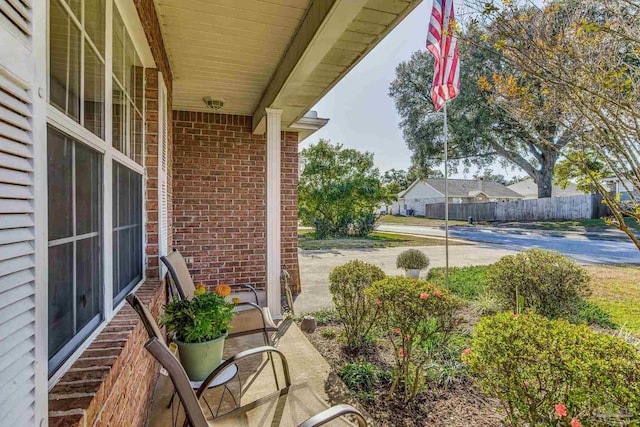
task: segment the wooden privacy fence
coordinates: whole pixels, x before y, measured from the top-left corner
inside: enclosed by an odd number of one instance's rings
[[[574,220],[598,218],[609,215],[608,209],[602,202],[602,196],[593,194],[589,195],[524,200],[505,202],[493,202],[483,203],[449,204],[449,218],[453,220],[467,220],[470,216],[476,221],[527,221],[550,220]],[[444,203],[425,205],[425,218],[444,219]]]

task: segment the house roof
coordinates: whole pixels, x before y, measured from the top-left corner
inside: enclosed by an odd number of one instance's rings
[[[394,28],[419,4],[421,0],[334,0],[330,1],[292,0],[265,1],[259,0],[210,0],[202,1],[156,0],[161,29],[171,70],[174,76],[172,99],[174,110],[209,111],[202,99],[207,96],[225,100],[220,113],[251,115],[254,134],[263,134],[266,129],[265,108],[282,109],[282,130],[304,131],[318,122],[310,123],[305,114]]]
[[[538,189],[537,185],[531,177],[524,180],[508,186],[508,188],[526,197],[537,197],[538,193]],[[560,188],[558,185],[553,185],[552,194],[553,197],[565,197],[570,196],[583,195],[584,193],[578,190],[575,184],[571,184],[565,189]]]
[[[449,197],[472,197],[479,192],[481,192],[490,198],[506,198],[521,199],[522,195],[497,182],[485,180],[483,183],[478,180],[448,179],[448,187]],[[445,189],[445,179],[430,178],[423,181],[444,195]]]

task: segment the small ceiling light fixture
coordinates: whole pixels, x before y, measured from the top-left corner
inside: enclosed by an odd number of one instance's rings
[[[209,97],[204,97],[203,99],[208,109],[209,108],[215,110],[219,110],[223,108],[225,101],[224,99],[220,98],[215,98],[208,96]]]

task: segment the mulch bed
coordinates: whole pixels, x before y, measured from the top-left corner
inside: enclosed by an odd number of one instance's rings
[[[374,425],[382,427],[453,426],[500,426],[502,417],[499,412],[498,402],[485,396],[472,388],[471,379],[458,379],[446,388],[432,388],[420,394],[413,403],[406,404],[400,400],[388,399],[388,384],[383,384],[377,389],[372,400],[367,400],[353,396],[359,404],[375,421]],[[391,348],[384,343],[373,345],[357,355],[344,351],[338,338],[323,337],[321,331],[332,328],[338,335],[342,327],[338,322],[318,326],[315,332],[305,334],[309,340],[328,362],[335,374],[346,362],[367,361],[385,370],[389,370],[394,362]]]

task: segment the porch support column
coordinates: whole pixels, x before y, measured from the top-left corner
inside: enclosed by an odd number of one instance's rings
[[[267,213],[266,217],[267,221],[266,243],[267,251],[267,304],[275,318],[281,317],[281,288],[280,284],[281,262],[281,122],[282,110],[266,108],[267,136],[266,140],[267,162]]]

